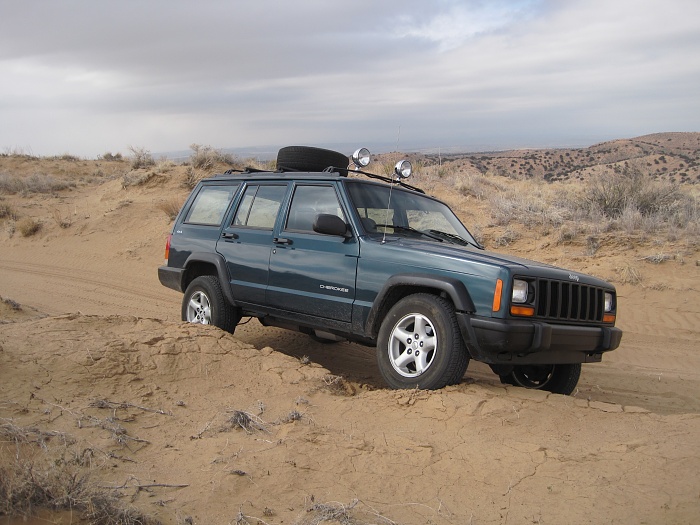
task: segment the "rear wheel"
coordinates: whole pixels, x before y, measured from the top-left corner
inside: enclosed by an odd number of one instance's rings
[[[509,384],[526,388],[544,390],[560,394],[569,395],[574,391],[579,380],[581,371],[581,364],[561,364],[557,365],[523,365],[515,366],[510,374],[500,376],[501,382],[505,384]]]
[[[194,279],[187,288],[183,297],[181,314],[183,321],[198,324],[211,324],[229,332],[233,333],[240,319],[240,315],[237,309],[227,302],[218,279],[213,276],[201,276]]]
[[[456,319],[453,305],[443,298],[429,294],[414,294],[403,299],[390,309],[383,321],[378,335],[377,356],[379,369],[386,383],[393,388],[409,388],[436,389],[460,382],[467,368],[469,360]]]

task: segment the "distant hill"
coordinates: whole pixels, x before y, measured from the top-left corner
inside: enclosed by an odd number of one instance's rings
[[[482,173],[487,173],[514,178],[542,178],[549,181],[560,181],[572,179],[584,180],[594,174],[631,169],[638,170],[656,179],[663,179],[679,183],[695,184],[700,182],[700,133],[692,132],[686,133],[671,132],[651,134],[630,139],[619,139],[598,144],[585,148],[513,150],[508,151],[443,155],[439,157],[435,154],[424,155],[424,161],[428,164],[453,162],[459,164],[464,170],[475,169]]]

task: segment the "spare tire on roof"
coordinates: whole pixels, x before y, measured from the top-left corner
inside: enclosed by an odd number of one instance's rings
[[[332,167],[346,169],[349,163],[348,157],[338,152],[321,148],[302,146],[290,146],[279,149],[276,164],[278,170],[309,171],[322,171],[328,167]]]

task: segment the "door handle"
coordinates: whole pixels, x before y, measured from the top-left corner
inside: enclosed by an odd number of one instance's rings
[[[235,233],[231,232],[225,232],[223,233],[222,234],[222,238],[227,239],[237,239],[238,237],[239,236]]]
[[[277,237],[276,236],[273,240],[274,243],[279,244],[284,244],[288,245],[292,244],[292,240],[287,238]]]

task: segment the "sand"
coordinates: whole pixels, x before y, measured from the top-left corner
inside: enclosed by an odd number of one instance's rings
[[[45,227],[32,238],[0,232],[0,295],[17,303],[0,302],[0,423],[47,433],[48,446],[65,447],[82,455],[81,468],[106,487],[119,487],[125,503],[166,523],[222,524],[227,523],[319,523],[324,517],[340,523],[475,524],[697,523],[700,519],[700,275],[696,253],[654,264],[641,259],[655,249],[642,244],[623,251],[603,248],[595,257],[584,257],[576,246],[552,246],[543,250],[543,238],[505,250],[613,279],[625,264],[634,264],[645,280],[634,284],[619,283],[619,325],[624,331],[622,346],[598,364],[584,365],[578,390],[570,397],[503,386],[486,366],[472,362],[461,384],[434,392],[386,390],[375,366],[373,349],[347,343],[322,345],[301,334],[261,326],[255,319],[239,327],[235,334],[179,322],[181,295],[160,285],[156,276],[171,222],[156,205],[168,199],[184,200],[188,191],[166,177],[151,184],[125,187],[120,178],[51,195],[10,198],[20,212],[43,219]],[[9,462],[17,449],[9,441],[0,442],[0,459]],[[49,219],[57,208],[72,223],[64,229]],[[36,459],[46,452],[37,446],[22,449]]]

